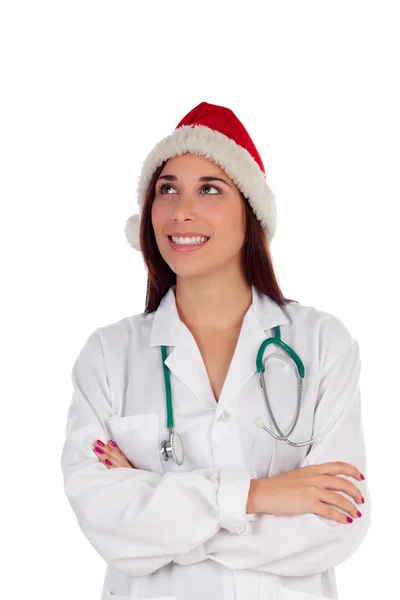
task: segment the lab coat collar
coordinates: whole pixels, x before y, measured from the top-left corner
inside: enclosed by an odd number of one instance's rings
[[[174,284],[168,291],[160,302],[159,306],[154,315],[150,336],[150,347],[159,345],[174,346],[184,340],[188,341],[187,328],[180,318],[177,309],[175,295],[176,286]],[[276,326],[288,323],[288,319],[280,306],[271,298],[263,294],[252,284],[252,303],[244,319],[242,329],[248,332],[255,329],[263,330],[267,330]]]
[[[217,405],[216,401],[201,354],[192,334],[180,318],[177,310],[175,295],[176,286],[174,285],[169,290],[161,301],[159,306],[154,315],[150,336],[149,346],[154,347],[163,345],[173,347],[169,352],[165,363],[173,374],[179,378],[196,396],[200,403],[209,408],[217,408],[217,412],[226,411],[234,398],[257,371],[256,366],[256,356],[260,345],[268,336],[264,332],[278,325],[284,325],[288,323],[288,319],[281,307],[271,298],[259,292],[256,287],[252,284],[252,302],[244,318],[234,355]]]

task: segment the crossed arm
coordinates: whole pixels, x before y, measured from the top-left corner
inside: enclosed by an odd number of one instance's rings
[[[64,479],[64,489],[84,535],[108,564],[130,576],[150,574],[171,561],[183,565],[210,559],[232,569],[251,569],[285,576],[308,575],[326,570],[346,560],[358,547],[366,535],[370,522],[370,498],[366,480],[357,483],[365,499],[362,518],[349,525],[336,522],[314,514],[278,516],[267,514],[247,514],[251,479],[257,474],[240,469],[197,469],[190,472],[161,474],[137,469],[129,463],[123,468],[110,468],[93,449],[95,440],[108,441],[105,421],[113,413],[99,330],[95,330],[88,338],[73,367],[72,378],[74,389],[68,417],[61,463]],[[354,465],[365,474],[367,469],[361,417],[359,382],[360,365],[357,342],[348,336],[344,349],[330,355],[321,378],[313,432],[324,440],[312,447],[302,466],[342,460]]]

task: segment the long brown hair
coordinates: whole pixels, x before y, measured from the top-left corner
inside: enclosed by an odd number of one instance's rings
[[[144,261],[148,274],[145,313],[152,313],[157,309],[162,299],[172,285],[176,285],[176,275],[162,257],[158,248],[151,220],[152,205],[155,197],[155,184],[167,161],[167,159],[156,169],[151,179],[145,199],[142,214],[140,228],[140,243]],[[245,196],[241,193],[244,205],[246,224],[246,233],[243,251],[243,270],[249,284],[254,286],[262,293],[268,296],[280,305],[290,302],[299,302],[284,297],[277,281],[268,244],[260,222],[254,214],[252,209]]]

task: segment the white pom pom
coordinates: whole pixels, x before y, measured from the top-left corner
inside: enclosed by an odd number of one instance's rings
[[[130,216],[126,222],[125,228],[125,232],[126,238],[131,247],[139,251],[141,250],[140,243],[139,233],[140,233],[140,214],[135,214]]]

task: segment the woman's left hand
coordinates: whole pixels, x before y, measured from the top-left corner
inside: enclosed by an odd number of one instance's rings
[[[118,447],[117,445],[113,446],[112,440],[108,440],[107,444],[98,439],[93,445],[93,451],[101,462],[109,469],[119,467],[132,468],[136,468],[128,460],[126,457]]]

